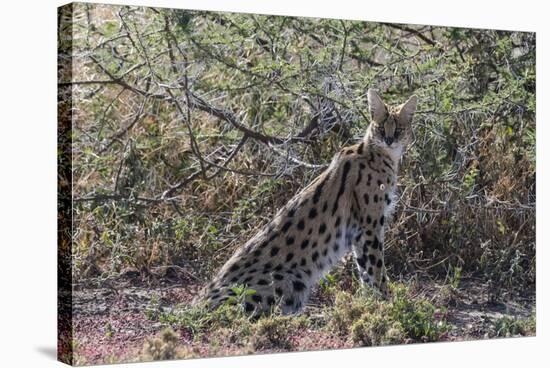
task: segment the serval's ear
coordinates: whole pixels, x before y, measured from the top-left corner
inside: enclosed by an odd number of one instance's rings
[[[413,95],[402,105],[399,111],[399,119],[402,123],[407,124],[411,123],[414,114],[416,110],[417,100],[417,96]]]
[[[387,109],[383,101],[375,89],[368,89],[367,94],[369,109],[372,121],[379,123],[383,121],[388,114]]]

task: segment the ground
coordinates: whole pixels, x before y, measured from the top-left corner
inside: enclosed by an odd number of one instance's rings
[[[310,323],[289,329],[284,326],[284,342],[264,343],[255,342],[253,348],[232,342],[231,338],[219,340],[213,344],[208,332],[196,336],[188,327],[152,318],[155,313],[170,311],[183,305],[187,305],[200,287],[200,283],[190,279],[182,281],[151,285],[135,279],[111,281],[97,288],[91,285],[78,288],[74,291],[73,315],[76,364],[94,364],[135,361],[147,359],[144,355],[144,345],[160,335],[166,327],[170,327],[177,338],[173,345],[185,349],[185,354],[176,357],[195,357],[220,356],[287,351],[300,351],[355,347],[362,345],[348,336],[335,333],[325,328],[316,328],[315,319],[326,319],[322,305],[324,301],[320,291],[315,293],[304,314]],[[487,286],[475,280],[463,280],[457,288],[450,288],[436,282],[416,282],[412,298],[428,301],[436,306],[444,305],[446,307],[435,309],[435,318],[446,321],[448,329],[438,337],[437,341],[459,341],[484,339],[505,336],[534,335],[534,294],[528,295],[511,294],[503,296],[499,302],[488,301]],[[514,321],[524,321],[533,320],[532,329],[512,329]],[[404,338],[394,343],[411,343],[424,341]]]

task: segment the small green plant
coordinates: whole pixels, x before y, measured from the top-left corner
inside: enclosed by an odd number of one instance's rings
[[[367,313],[370,301],[369,300],[359,296],[355,296],[347,292],[340,291],[336,293],[334,305],[329,309],[326,312],[329,321],[327,327],[330,331],[341,335],[345,335],[349,334],[349,329],[353,322],[358,320],[363,314]]]
[[[217,329],[237,326],[241,329],[248,329],[249,327],[251,316],[244,311],[243,303],[246,297],[255,294],[255,290],[249,289],[242,285],[237,285],[230,289],[235,294],[227,299],[224,304],[214,309],[209,308],[206,304],[187,305],[175,308],[171,311],[159,314],[159,322],[183,327],[187,329],[196,337]]]
[[[142,358],[147,361],[160,360],[190,358],[198,356],[198,354],[187,347],[179,346],[179,337],[172,329],[166,328],[161,332],[159,337],[147,339],[142,349]]]
[[[462,272],[462,268],[457,266],[452,268],[452,274],[449,278],[449,282],[452,288],[457,289],[459,285],[461,278]]]
[[[463,181],[463,189],[465,193],[471,193],[473,190],[475,186],[476,182],[476,180],[479,174],[479,170],[476,166],[472,166],[464,176]]]
[[[398,343],[410,339],[414,341],[438,341],[448,329],[444,316],[444,311],[439,310],[427,300],[412,298],[408,286],[389,284],[392,292],[392,298],[388,301],[384,301],[367,291],[361,291],[354,295],[341,291],[337,293],[334,305],[327,313],[329,320],[327,327],[333,332],[343,335],[350,335],[355,343],[363,345],[374,345]]]
[[[400,322],[407,336],[416,341],[437,341],[445,331],[449,328],[442,318],[444,311],[436,310],[436,307],[427,300],[416,300],[410,297],[408,289],[402,285],[396,285],[392,287],[393,296],[392,301],[391,314],[393,319]]]
[[[495,321],[494,328],[496,336],[500,337],[523,336],[530,336],[535,334],[536,328],[536,320],[534,316],[524,319],[518,319],[514,317],[504,316]]]
[[[369,346],[395,344],[403,342],[405,338],[405,333],[400,323],[392,320],[380,314],[365,314],[351,326],[351,337],[354,342],[364,346]]]
[[[153,294],[146,308],[145,313],[146,316],[148,320],[153,321],[158,321],[160,314],[160,303],[159,298],[157,294]]]
[[[113,335],[113,330],[112,326],[108,321],[105,326],[105,336],[109,338],[111,338]]]
[[[259,319],[253,326],[252,330],[253,334],[252,339],[252,345],[256,350],[261,349],[279,349],[290,350],[293,348],[292,335],[298,330],[307,326],[308,322],[306,317],[302,316],[297,317],[293,316],[288,316],[275,315]]]
[[[232,295],[227,299],[226,304],[235,305],[242,304],[245,300],[246,298],[255,294],[257,292],[253,289],[247,288],[247,286],[245,285],[235,285],[230,289],[233,293],[235,295]]]

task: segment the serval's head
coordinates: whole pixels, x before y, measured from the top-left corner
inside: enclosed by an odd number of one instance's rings
[[[365,139],[368,143],[379,147],[388,153],[392,158],[397,160],[401,157],[406,147],[412,140],[412,129],[411,125],[417,102],[417,98],[414,94],[403,104],[395,107],[386,105],[375,90],[369,89],[367,93],[371,122],[368,127],[366,132]]]

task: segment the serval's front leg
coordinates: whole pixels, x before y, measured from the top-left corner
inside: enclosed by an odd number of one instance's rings
[[[367,224],[358,231],[352,243],[352,249],[355,256],[356,262],[361,280],[363,284],[367,284],[380,292],[384,298],[388,297],[388,290],[387,286],[388,282],[384,263],[383,240],[383,226],[372,226],[374,221],[369,215],[366,219]]]

